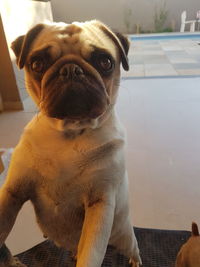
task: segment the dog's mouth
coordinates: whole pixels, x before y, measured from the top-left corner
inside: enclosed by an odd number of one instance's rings
[[[78,85],[69,87],[64,94],[61,94],[55,99],[51,102],[49,102],[45,109],[48,116],[54,118],[62,120],[66,118],[72,120],[83,120],[87,118],[90,119],[95,119],[101,116],[106,110],[109,103],[108,99],[103,95],[100,91],[93,87],[83,87],[77,84]]]
[[[57,82],[56,87],[53,85],[51,85],[45,90],[49,92],[45,95],[45,99],[41,102],[41,108],[46,115],[50,117],[62,120],[65,119],[76,120],[95,119],[99,117],[106,111],[109,104],[109,99],[105,89],[97,82],[92,81],[92,82],[85,79],[81,81],[72,81],[63,83]]]
[[[66,56],[54,64],[52,68],[50,68],[44,76],[42,83],[41,98],[41,109],[47,116],[58,119],[63,120],[63,119],[76,120],[95,119],[101,116],[106,110],[109,104],[109,97],[102,78],[96,70],[89,64],[83,60],[73,56],[70,57]]]

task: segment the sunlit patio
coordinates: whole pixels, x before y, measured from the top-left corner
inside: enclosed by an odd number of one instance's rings
[[[200,75],[200,34],[190,34],[186,33],[180,35],[179,33],[175,34],[171,33],[170,34],[150,35],[130,36],[131,40],[131,48],[129,54],[130,66],[130,72],[123,72],[123,77],[161,77],[196,76]]]

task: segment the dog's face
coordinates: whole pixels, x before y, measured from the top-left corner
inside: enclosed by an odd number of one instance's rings
[[[115,34],[103,24],[97,21],[88,21],[90,22],[68,24],[62,23],[42,24],[38,24],[25,35],[18,38],[12,43],[12,48],[16,56],[19,68],[25,68],[26,84],[28,91],[42,112],[49,117],[54,119],[75,122],[98,120],[115,103],[116,99],[120,73],[120,65],[121,61],[125,70],[128,70],[128,64],[127,55],[129,47],[128,39],[118,34]]]

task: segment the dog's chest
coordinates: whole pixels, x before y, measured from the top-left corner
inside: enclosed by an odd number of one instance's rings
[[[69,185],[64,182],[50,182],[47,186],[45,185],[40,187],[37,191],[35,197],[32,202],[34,207],[38,223],[44,235],[55,242],[59,246],[67,248],[73,251],[77,246],[80,236],[84,218],[85,212],[82,197],[82,193],[79,186],[73,185]]]
[[[116,184],[118,180],[109,179],[111,178],[118,179],[112,175],[113,170],[118,169],[119,159],[118,155],[123,144],[123,140],[119,138],[113,138],[107,135],[98,135],[82,136],[73,141],[57,138],[57,134],[47,132],[46,134],[40,132],[37,134],[33,133],[30,144],[30,138],[25,139],[27,142],[26,151],[29,158],[29,164],[33,179],[35,186],[32,194],[32,202],[34,206],[38,222],[44,234],[61,246],[66,246],[67,241],[75,246],[79,240],[84,218],[85,210],[85,205],[87,201],[93,203],[104,192],[109,185],[109,183]]]
[[[87,182],[85,181],[84,172],[85,171],[84,164],[86,157],[86,151],[82,149],[77,145],[70,145],[69,143],[65,144],[64,142],[59,144],[50,145],[47,147],[42,149],[42,153],[36,149],[32,151],[33,163],[33,169],[35,169],[38,176],[36,179],[36,190],[39,195],[45,195],[51,199],[55,202],[65,201],[65,198],[68,202],[73,196],[77,196],[81,195],[82,185]]]
[[[36,214],[37,220],[44,234],[61,246],[66,246],[66,242],[69,242],[68,246],[77,243],[80,237],[84,216],[83,196],[87,194],[88,186],[88,182],[84,173],[84,167],[82,166],[85,158],[83,150],[82,153],[76,147],[72,149],[69,145],[66,147],[64,143],[62,146],[52,147],[50,145],[49,149],[44,149],[40,156],[36,150],[32,152],[33,159],[36,176],[35,192],[32,199]]]

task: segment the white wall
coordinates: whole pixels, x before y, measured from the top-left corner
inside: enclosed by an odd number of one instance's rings
[[[12,41],[13,41],[19,36],[27,33],[28,30],[36,24],[43,22],[53,21],[51,6],[50,2],[45,2],[21,0],[0,0],[0,11],[2,18],[4,30],[9,48]],[[14,56],[10,53],[12,58]]]
[[[154,28],[154,17],[156,6],[158,7],[162,6],[165,1],[166,5],[166,9],[168,10],[168,19],[167,26],[175,25],[175,29],[179,31],[180,27],[180,18],[182,10],[187,10],[189,20],[190,19],[195,19],[197,10],[200,10],[200,4],[199,0],[168,0],[164,1],[160,0],[103,0],[99,1],[95,0],[51,0],[54,18],[55,21],[60,21],[71,22],[76,20],[79,21],[89,20],[93,18],[101,20],[105,23],[112,27],[117,29],[122,32],[126,32],[125,20],[127,20],[129,16],[128,13],[130,9],[132,13],[129,20],[131,28],[135,31],[137,22],[138,24],[139,22],[144,30],[150,30]]]

